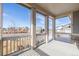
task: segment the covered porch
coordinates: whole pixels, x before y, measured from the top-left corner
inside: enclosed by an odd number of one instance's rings
[[[15,56],[79,56],[79,25],[78,27],[79,23],[79,4],[77,3],[59,3],[61,4],[57,3],[40,3],[42,4],[38,3],[39,4],[31,3],[21,3],[16,5],[20,5],[22,7],[29,9],[30,15],[29,14],[30,18],[29,17],[30,21],[30,27],[29,27],[25,29],[24,26],[21,30],[21,26],[18,30],[15,25],[17,25],[12,21],[11,20],[13,28],[10,25],[7,31],[5,27],[4,29],[4,20],[3,22],[4,18],[3,14],[4,12],[4,7],[3,9],[4,4],[0,4],[0,55]],[[57,32],[56,25],[56,20],[61,18],[65,18],[63,17],[68,17],[70,20],[71,21],[70,26],[71,29],[68,28],[67,31],[70,30],[71,30],[70,33],[62,32]],[[44,18],[40,20],[42,21],[41,25],[43,22],[43,27],[39,27],[42,25],[39,26],[39,20],[38,22],[39,17],[38,17],[40,14],[40,18]],[[51,21],[52,27],[50,24]],[[25,22],[29,23],[28,21]],[[65,30],[60,30],[62,31],[66,30],[64,29]],[[23,11],[22,11],[23,13],[25,12]],[[65,28],[67,28],[66,26]],[[19,13],[19,10],[18,11]],[[18,19],[18,16],[17,17]]]

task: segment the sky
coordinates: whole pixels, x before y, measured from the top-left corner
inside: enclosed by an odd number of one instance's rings
[[[56,26],[66,25],[67,24],[71,23],[70,19],[68,18],[70,17],[64,17],[62,18],[56,19]]]
[[[5,3],[7,4],[3,4],[3,27],[7,27],[5,28],[12,26],[19,27],[28,26],[29,28],[30,24],[30,20],[31,16],[30,17],[31,11],[31,10],[22,6],[21,6],[17,4],[9,4]]]
[[[17,4],[11,3],[7,4],[9,3],[4,3],[3,6],[3,27],[5,28],[14,26],[12,27],[29,27],[30,29],[31,21],[31,10],[27,8],[26,8],[23,6]],[[39,13],[36,13],[36,20],[37,18],[36,23],[36,27],[40,27],[45,28],[45,16]],[[56,19],[56,26],[59,26],[64,25],[70,23],[70,19],[67,17],[62,18]],[[49,19],[49,25],[50,25],[49,27],[51,30],[52,26],[51,19]]]
[[[37,18],[36,23],[36,27],[38,28],[43,27],[41,28],[45,28],[45,16],[39,13],[36,13],[36,20]]]

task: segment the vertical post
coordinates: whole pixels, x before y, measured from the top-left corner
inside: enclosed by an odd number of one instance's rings
[[[3,46],[2,35],[2,4],[0,2],[0,55],[3,55],[3,51],[2,46]]]
[[[46,45],[48,42],[49,34],[48,23],[48,16],[46,16],[45,19],[45,26],[46,38]]]
[[[55,29],[56,31],[55,26],[55,19],[53,17],[52,22],[52,35],[54,41],[55,39]]]
[[[69,18],[71,21],[71,39],[73,39],[72,36],[73,38],[72,34],[73,36],[73,12],[69,14]]]
[[[34,7],[32,7],[32,13],[31,26],[31,38],[32,36],[31,41],[31,47],[32,49],[36,47],[36,11]]]

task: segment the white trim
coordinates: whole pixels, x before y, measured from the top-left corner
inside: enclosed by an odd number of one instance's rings
[[[32,15],[31,19],[32,17],[31,22],[31,38],[32,36],[31,41],[31,47],[34,48],[36,47],[36,12],[35,8],[32,8]]]
[[[1,31],[0,36],[3,36],[2,35],[2,4],[0,4],[0,29],[1,27],[0,33]],[[0,38],[1,41],[1,37]]]
[[[69,14],[69,17],[71,21],[71,36],[73,33],[73,12]]]
[[[53,25],[54,35],[54,39],[55,41],[56,29],[56,19],[54,17],[53,22],[54,24]]]
[[[2,14],[2,4],[0,4],[0,29],[1,27],[0,33],[1,31],[0,36],[0,55],[3,55],[3,48],[2,37],[2,27],[3,23]]]
[[[46,16],[45,19],[45,27],[46,37],[45,41],[46,39],[46,45],[48,42],[49,35],[48,31],[49,33],[48,28],[48,16]]]

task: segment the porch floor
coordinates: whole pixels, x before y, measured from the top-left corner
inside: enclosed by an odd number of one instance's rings
[[[37,52],[31,49],[32,50],[29,50],[25,52],[18,55],[19,56],[40,56]]]
[[[21,54],[18,55],[20,56],[79,56],[79,50],[77,46],[74,44],[76,43],[72,44],[60,41],[54,40],[48,43],[49,44],[44,44],[40,46],[34,50],[30,50],[25,52]]]

